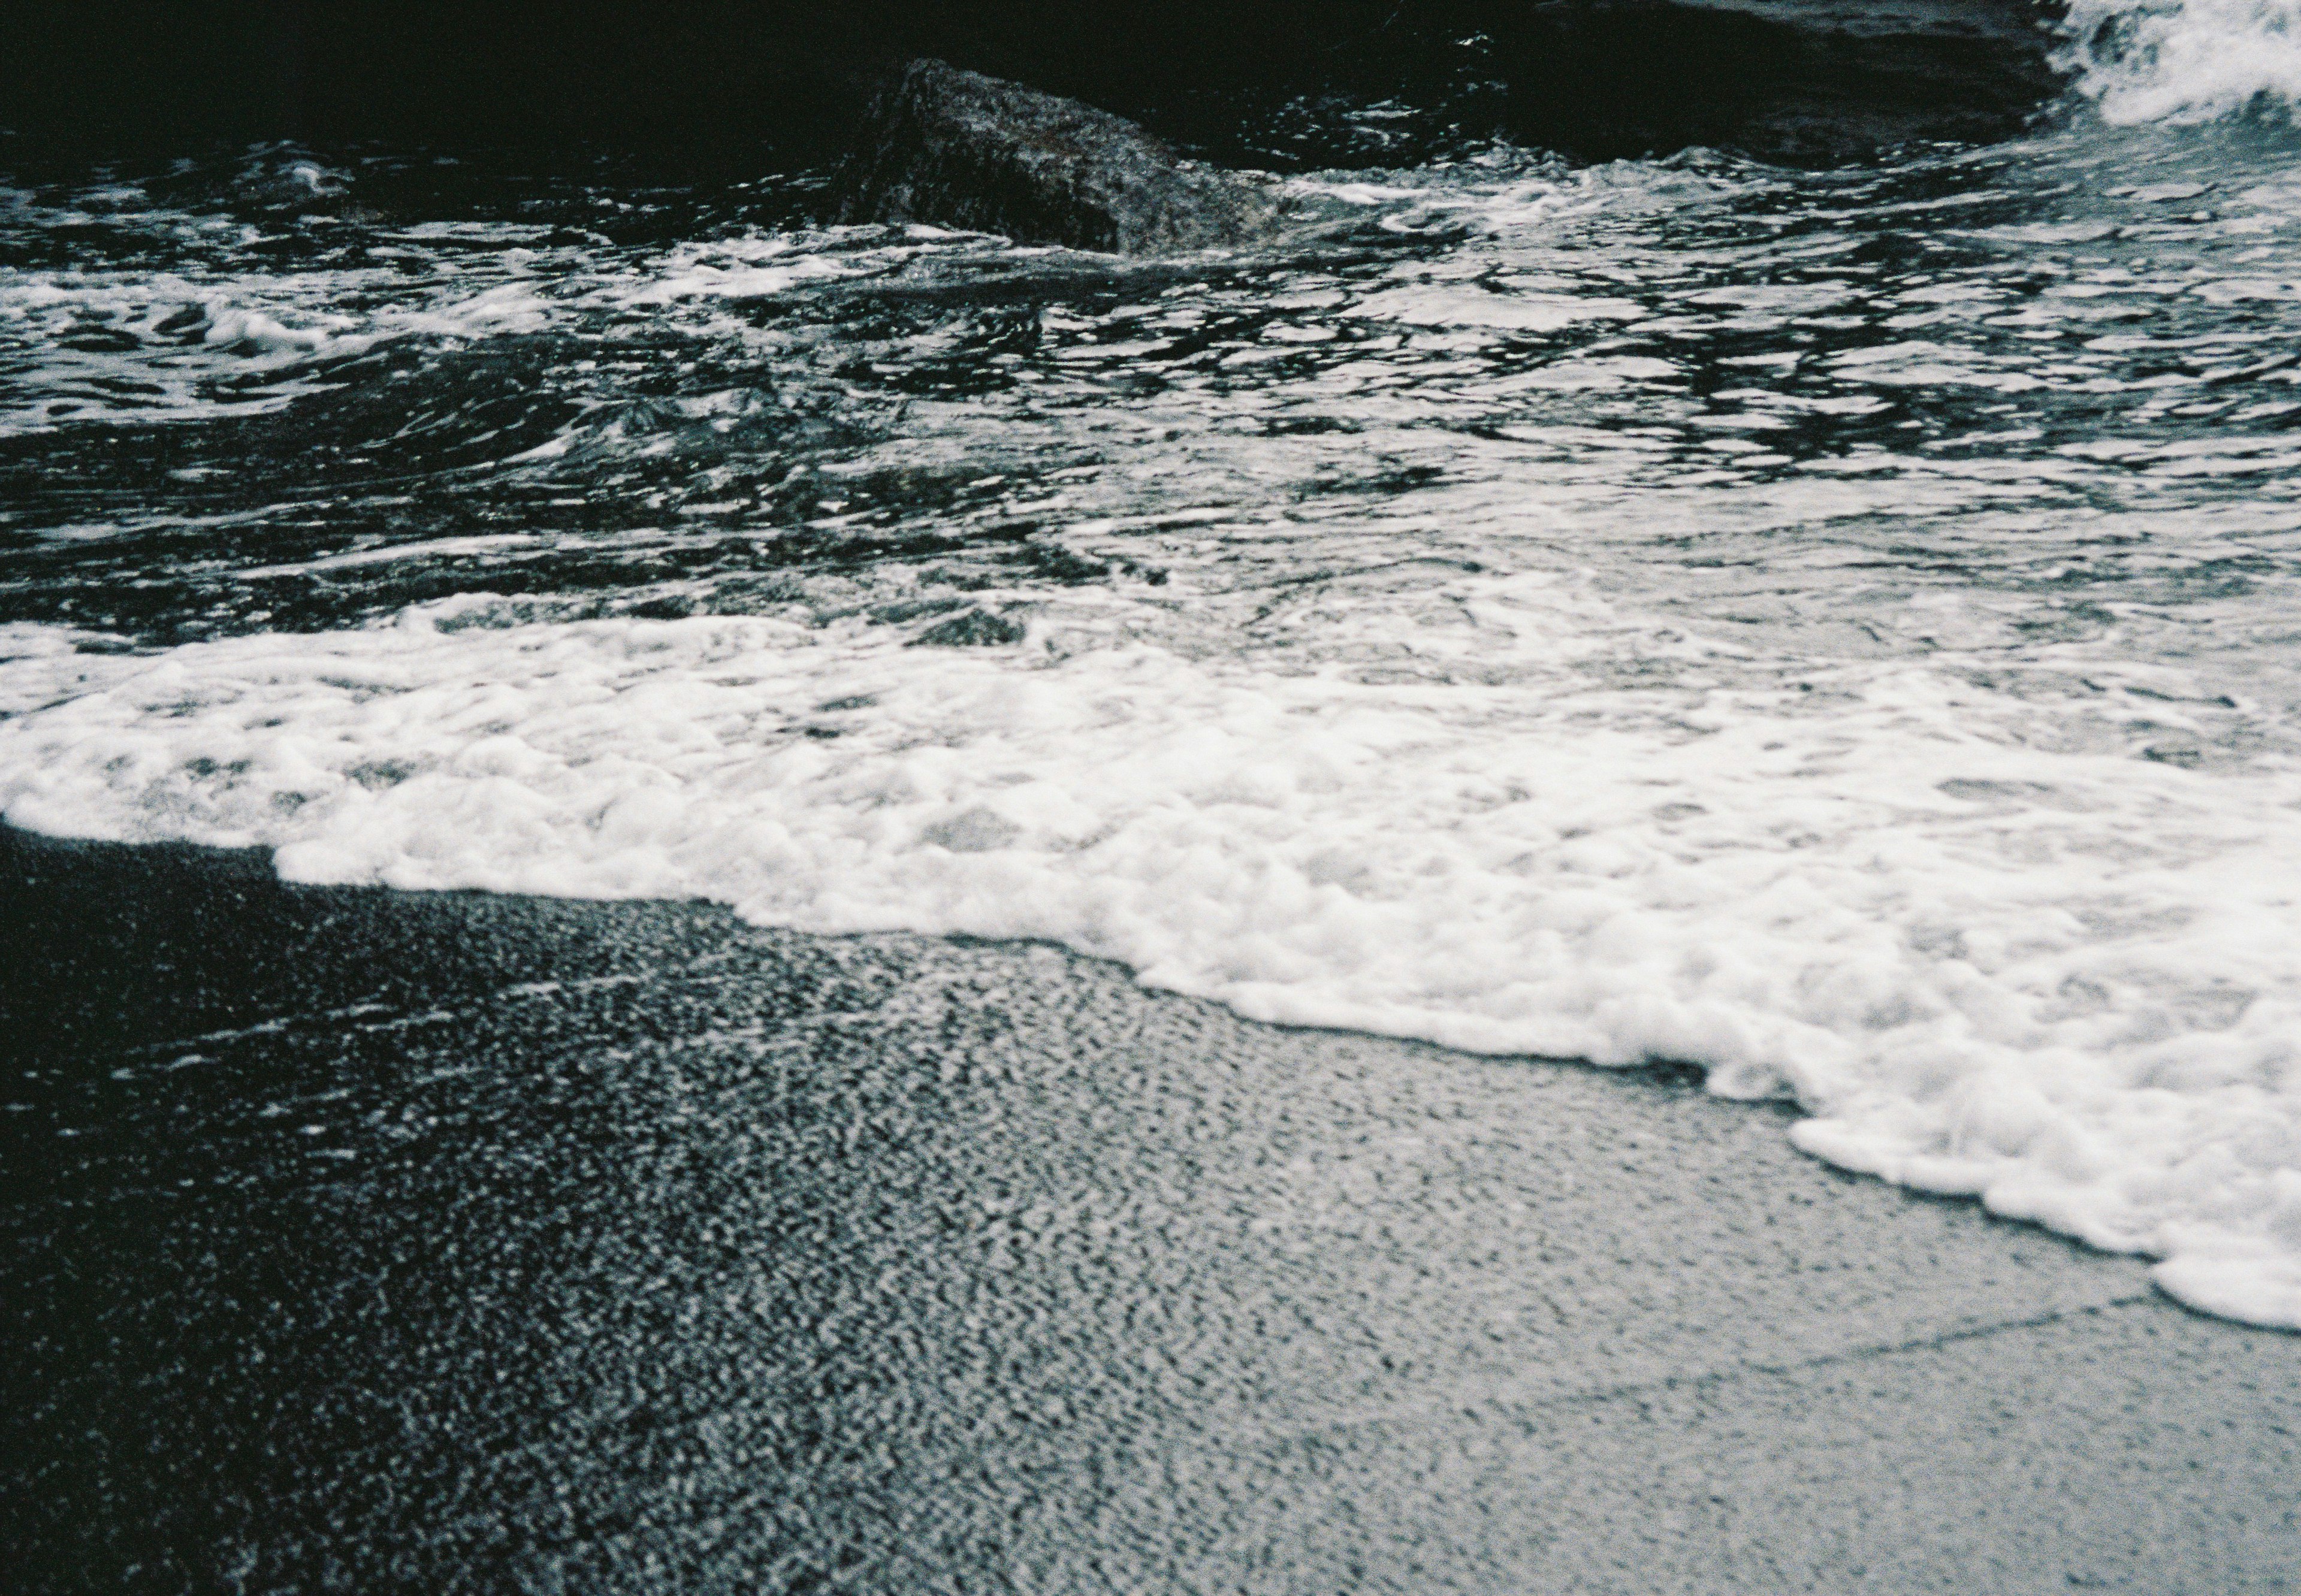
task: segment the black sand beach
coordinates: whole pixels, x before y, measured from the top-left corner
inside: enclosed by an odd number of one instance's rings
[[[0,832],[0,1047],[6,1050],[4,1512],[7,1590],[714,1591],[2272,1591],[2301,1583],[2301,1398],[2292,1338],[2199,1318],[2153,1294],[2138,1264],[1825,1169],[1789,1149],[1780,1112],[1709,1099],[1681,1081],[1257,1026],[1048,948],[763,932],[715,908],[282,887],[260,856],[69,844]]]

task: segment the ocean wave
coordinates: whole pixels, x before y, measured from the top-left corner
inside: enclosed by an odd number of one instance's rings
[[[2286,116],[2301,91],[2301,4],[2284,0],[2071,0],[2064,25],[2069,41],[2061,56],[2063,66],[2078,74],[2077,88],[2113,124],[2198,123],[2250,111]]]
[[[2163,1288],[2205,1310],[2301,1327],[2301,974],[2287,955],[2301,880],[2301,765],[2277,757],[2213,770],[2137,757],[2127,723],[2185,696],[2169,669],[2093,702],[1984,682],[1954,659],[1820,664],[1799,681],[1731,682],[1731,651],[1554,577],[1462,577],[1440,606],[1352,614],[1357,665],[1201,656],[1042,614],[1018,647],[914,648],[883,626],[811,629],[757,617],[534,624],[475,597],[347,634],[246,637],[138,657],[87,653],[49,628],[13,628],[0,679],[0,813],[47,832],[270,846],[290,879],[580,895],[714,898],[756,921],[831,933],[888,929],[1056,940],[1265,1020],[1402,1034],[1485,1052],[1701,1064],[1718,1092],[1796,1100],[1799,1145],[1836,1163],[2159,1259]],[[1594,657],[1670,652],[1719,661],[1717,683],[1624,698]],[[1450,649],[1471,649],[1479,669],[1433,670]]]
[[[630,241],[542,223],[328,221],[285,240],[105,192],[117,257],[29,229],[0,286],[13,506],[0,648],[0,811],[43,831],[268,846],[298,879],[594,895],[710,897],[774,924],[1054,939],[1266,1019],[1383,1031],[1494,1052],[1702,1064],[1717,1091],[1797,1101],[1799,1142],[1834,1161],[2158,1258],[2166,1289],[2216,1313],[2301,1324],[2301,974],[2290,919],[2301,892],[2301,697],[2289,621],[2300,577],[2290,152],[2245,130],[2128,132],[2087,124],[2015,146],[1809,174],[1705,154],[1576,169],[1502,145],[1422,170],[1295,179],[1306,233],[1258,255],[1128,264],[925,230],[768,228],[741,214]]]

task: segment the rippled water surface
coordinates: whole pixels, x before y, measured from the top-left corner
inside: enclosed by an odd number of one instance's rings
[[[221,209],[252,186],[220,171],[176,180],[207,208],[155,208],[167,180],[13,195],[0,290],[0,470],[6,482],[6,614],[163,639],[342,624],[448,593],[593,594],[592,606],[826,615],[862,603],[1045,599],[1109,575],[1193,573],[1228,623],[1377,569],[1393,601],[1473,565],[1583,573],[1768,638],[1814,626],[1891,651],[2072,639],[2166,623],[2130,606],[2225,600],[2281,571],[2297,326],[2286,220],[2301,196],[2301,168],[2283,138],[2095,134],[1812,176],[1699,157],[1569,171],[1509,149],[1436,169],[1302,179],[1299,238],[1265,256],[1133,266],[911,229],[782,230],[805,189],[769,181],[706,195],[515,176],[433,188],[381,159],[407,214]],[[1952,618],[1912,597],[1979,590]],[[362,188],[360,165],[303,180]]]
[[[775,923],[1057,938],[1264,1017],[1404,1032],[1489,1050],[1697,1062],[1724,1092],[1797,1098],[1802,1144],[1828,1158],[2161,1258],[2167,1288],[2217,1312],[2301,1324],[2301,141],[2276,117],[2121,127],[2066,113],[2026,140],[1801,173],[1706,154],[1581,169],[1502,146],[1414,168],[1295,176],[1290,236],[1259,253],[1131,263],[920,229],[810,227],[818,174],[684,183],[618,164],[458,164],[425,152],[259,150],[168,168],[26,177],[0,200],[0,792],[14,823],[63,832],[267,843],[302,878],[719,898]]]

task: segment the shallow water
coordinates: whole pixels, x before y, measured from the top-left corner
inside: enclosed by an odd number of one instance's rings
[[[612,162],[545,169],[409,151],[286,152],[21,181],[0,222],[0,798],[9,822],[59,833],[272,844],[296,879],[718,898],[767,923],[1055,939],[1264,1018],[1403,1033],[1484,1050],[1701,1064],[1720,1092],[1796,1099],[1800,1145],[1834,1161],[2157,1258],[2165,1289],[2211,1312],[2301,1327],[2301,604],[2300,154],[2268,45],[2256,81],[2222,70],[2253,11],[2196,4],[2113,18],[2156,53],[2093,32],[2074,98],[2022,141],[1797,172],[1704,153],[1577,169],[1535,151],[1482,146],[1415,167],[1295,176],[1295,230],[1267,252],[1135,265],[920,229],[809,227],[813,174],[696,185]],[[2221,28],[2213,73],[2162,43]]]

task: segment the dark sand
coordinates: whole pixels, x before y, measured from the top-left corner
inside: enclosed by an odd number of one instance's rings
[[[1827,1170],[1789,1149],[1780,1112],[1708,1099],[1684,1082],[1267,1027],[1133,987],[1122,971],[1042,948],[759,932],[712,908],[281,888],[258,856],[55,844],[0,831],[0,1046],[5,1052],[0,1590],[1516,1592],[2241,1592],[2301,1588],[2301,1339],[2201,1319],[2152,1294],[2140,1265]]]

